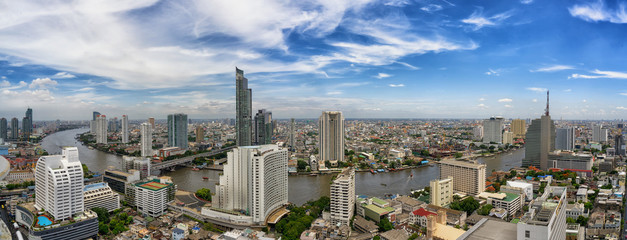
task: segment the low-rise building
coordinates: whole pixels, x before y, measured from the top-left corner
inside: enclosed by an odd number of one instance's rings
[[[519,181],[507,181],[507,186],[510,187],[522,188],[525,194],[525,201],[529,201],[533,200],[533,184],[525,182]]]
[[[364,218],[360,216],[355,216],[355,217],[353,221],[353,226],[358,232],[365,233],[374,233],[378,232],[378,227],[373,221],[367,220]]]
[[[120,199],[118,194],[112,191],[112,190],[106,182],[97,183],[84,186],[84,201],[85,209],[92,209],[97,207],[106,209],[110,212],[120,208]]]
[[[588,217],[588,210],[585,208],[583,203],[575,203],[573,204],[567,204],[566,207],[566,215],[567,219],[569,217],[573,219],[577,219],[580,216]]]
[[[453,178],[449,176],[448,178],[440,180],[434,180],[430,181],[430,186],[431,190],[430,195],[430,200],[431,204],[442,207],[450,204],[452,200],[453,190]]]
[[[140,181],[131,185],[128,192],[128,197],[137,208],[137,211],[145,215],[153,217],[158,217],[165,213],[168,203],[173,202],[177,186],[167,179],[163,178],[159,178],[157,179],[152,179],[145,181]]]
[[[428,216],[437,216],[437,214],[433,212],[428,211],[423,208],[420,208],[410,213],[410,223],[413,224],[418,225],[422,227],[426,227],[427,225]]]
[[[490,204],[495,208],[502,208],[508,212],[510,216],[515,214],[523,207],[524,201],[520,195],[512,193],[494,193],[483,192],[478,197],[486,199],[488,204]]]

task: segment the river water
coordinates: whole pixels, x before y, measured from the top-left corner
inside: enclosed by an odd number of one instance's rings
[[[429,185],[429,181],[439,177],[439,169],[437,165],[427,167],[417,168],[396,172],[373,174],[366,172],[356,172],[356,193],[361,195],[378,196],[383,196],[387,194],[406,194],[415,189],[420,189]],[[88,166],[90,170],[102,173],[109,165],[119,168],[122,164],[122,157],[87,148],[74,139],[76,135],[90,130],[86,128],[81,128],[54,133],[42,140],[42,147],[51,154],[60,153],[63,146],[78,146],[80,161]],[[328,196],[330,191],[329,187],[333,175],[320,175],[316,176],[301,175],[297,176],[289,176],[288,197],[290,202],[300,205],[310,200],[316,199],[323,195]],[[172,172],[166,172],[163,174],[171,177],[181,190],[194,191],[200,188],[207,188],[214,191],[219,177],[219,171],[207,170],[193,171],[189,168],[180,168]],[[508,170],[513,167],[519,167],[524,157],[524,149],[520,149],[492,157],[478,158],[479,162],[486,163],[488,174],[492,169],[501,170]],[[208,180],[203,180],[202,177],[208,177]]]

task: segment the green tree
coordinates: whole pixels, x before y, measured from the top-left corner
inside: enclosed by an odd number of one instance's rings
[[[394,228],[392,224],[387,218],[388,217],[383,217],[379,223],[378,225],[379,227],[379,231],[382,232],[388,231],[393,229]]]
[[[212,201],[212,198],[210,189],[205,188],[201,188],[196,191],[196,196],[201,199],[208,201]]]
[[[379,235],[377,235],[373,237],[372,240],[380,240],[381,239]]]
[[[304,171],[309,165],[308,163],[302,160],[298,160],[297,162],[297,166],[298,170]]]
[[[419,236],[417,233],[413,233],[408,239],[409,240],[414,240],[420,237]]]
[[[97,208],[92,208],[91,210],[96,213],[98,217],[98,221],[102,223],[108,223],[110,219],[109,218],[109,213],[107,209],[99,207],[95,207]]]
[[[478,201],[477,201],[471,196],[470,196],[461,201],[455,201],[450,204],[450,208],[455,210],[464,211],[469,215],[471,215],[475,210],[479,208],[480,205]]]
[[[493,206],[490,204],[485,204],[487,205],[483,205],[481,208],[480,207],[477,211],[478,214],[486,216],[489,215],[491,209],[493,209]]]

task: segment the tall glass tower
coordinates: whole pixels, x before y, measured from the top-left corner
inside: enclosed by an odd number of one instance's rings
[[[248,79],[244,77],[244,72],[236,67],[236,142],[237,146],[248,146],[252,145],[252,94],[251,89],[248,88]]]
[[[168,125],[168,143],[170,147],[178,147],[184,149],[188,149],[188,128],[187,130],[188,125],[188,121],[187,115],[182,113],[172,114],[168,115],[167,123]]]
[[[556,129],[554,123],[549,114],[549,103],[548,90],[547,93],[547,107],[544,115],[539,119],[534,119],[528,129],[526,134],[525,151],[525,157],[522,162],[523,167],[535,166],[544,171],[548,170],[552,166],[548,166],[548,154],[555,150]]]

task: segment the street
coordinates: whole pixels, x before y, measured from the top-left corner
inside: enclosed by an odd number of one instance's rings
[[[13,239],[17,239],[17,237],[15,234],[15,230],[12,223],[9,219],[9,218],[6,207],[6,202],[4,201],[0,201],[0,205],[2,206],[0,209],[0,215],[2,219],[5,223],[10,231]]]

